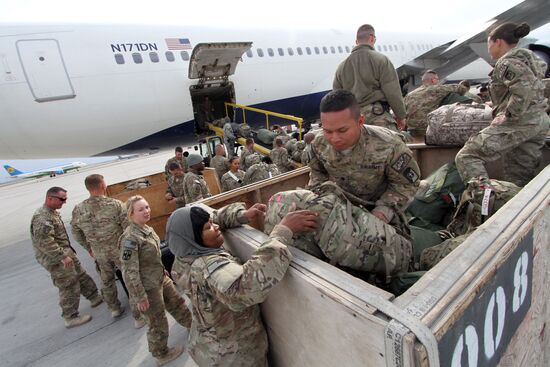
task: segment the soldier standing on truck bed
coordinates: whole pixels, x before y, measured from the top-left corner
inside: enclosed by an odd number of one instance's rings
[[[215,156],[211,158],[210,163],[210,167],[214,168],[220,181],[222,177],[229,169],[228,164],[228,160],[225,155],[225,148],[222,144],[218,144],[215,148]]]
[[[165,177],[167,181],[168,179],[170,174],[169,169],[170,164],[174,162],[176,162],[180,164],[183,169],[184,173],[188,171],[188,165],[185,157],[184,156],[182,147],[179,146],[175,148],[175,156],[169,159],[168,160],[165,165]]]
[[[89,315],[79,315],[78,311],[81,294],[91,302],[91,306],[95,307],[102,303],[103,301],[92,278],[83,269],[70,243],[64,224],[58,211],[65,203],[67,199],[67,191],[60,187],[52,187],[47,191],[44,205],[35,211],[31,221],[30,230],[32,242],[36,260],[49,272],[54,285],[59,289],[59,303],[65,323],[65,327],[70,328],[85,324],[93,318]]]
[[[356,44],[351,53],[338,67],[333,83],[333,90],[343,89],[352,92],[358,102],[366,124],[385,127],[395,131],[404,130],[406,123],[406,111],[396,70],[388,57],[374,50],[376,40],[375,31],[372,25],[364,24],[357,30]],[[390,107],[397,118],[391,115]]]
[[[118,299],[115,270],[121,268],[118,239],[128,224],[125,207],[121,201],[106,196],[107,187],[103,175],[93,174],[85,177],[85,185],[90,194],[89,198],[76,205],[73,210],[71,224],[73,236],[89,253],[95,260],[99,268],[99,273],[102,283],[101,293],[110,310],[113,318],[120,317],[125,310]],[[133,315],[136,327],[145,325],[138,310],[133,308]]]
[[[202,174],[205,168],[202,156],[194,153],[189,155],[187,159],[190,168],[184,178],[184,190],[185,202],[189,204],[207,197],[211,196]]]

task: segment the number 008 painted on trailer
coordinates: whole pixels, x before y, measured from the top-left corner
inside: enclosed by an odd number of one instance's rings
[[[523,320],[531,305],[533,245],[533,233],[529,232],[514,251],[503,264],[466,309],[462,316],[442,338],[439,344],[440,357],[442,366],[461,367],[496,366],[515,332]]]

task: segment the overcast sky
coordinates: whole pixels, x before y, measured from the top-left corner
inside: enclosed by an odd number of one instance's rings
[[[40,22],[166,24],[211,25],[229,27],[235,26],[240,27],[244,26],[270,28],[274,27],[355,29],[361,24],[370,23],[378,30],[426,31],[463,34],[476,30],[488,20],[521,2],[520,0],[463,0],[459,1],[423,0],[410,1],[400,0],[384,0],[380,1],[364,0],[334,0],[330,2],[303,0],[279,0],[266,2],[255,0],[201,0],[197,1],[171,0],[159,0],[149,1],[145,4],[134,0],[93,0],[89,1],[69,0],[0,0],[0,23],[11,22]],[[0,165],[13,163],[23,170],[43,168],[73,161],[69,159],[62,160],[0,161]],[[531,33],[533,36],[550,35],[550,26],[546,25],[541,31]],[[0,169],[0,182],[8,175]]]

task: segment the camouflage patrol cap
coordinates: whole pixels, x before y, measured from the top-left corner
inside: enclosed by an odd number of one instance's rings
[[[258,156],[257,152],[246,157],[246,165],[249,167],[255,164],[260,163],[261,159],[259,154]]]
[[[203,161],[203,157],[200,155],[195,153],[191,153],[187,158],[187,162],[189,166],[192,166],[199,163]]]

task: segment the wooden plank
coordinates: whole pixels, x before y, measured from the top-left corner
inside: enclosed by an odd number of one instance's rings
[[[221,191],[221,185],[216,173],[215,169],[207,166],[203,172],[203,176],[206,182],[209,191],[211,195],[216,195],[220,193]]]
[[[131,182],[137,179],[129,180],[117,183],[112,184],[107,187],[107,195],[112,197],[112,196],[120,193],[125,192],[126,186]],[[159,172],[159,173],[147,176],[142,177],[139,179],[144,179],[149,181],[150,185],[154,185],[162,183],[166,183],[164,172]]]

